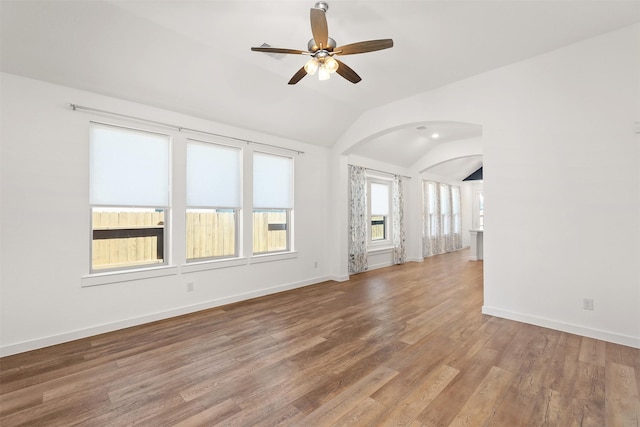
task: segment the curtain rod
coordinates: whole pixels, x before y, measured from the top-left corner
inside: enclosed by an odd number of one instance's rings
[[[152,120],[123,114],[79,105],[70,102],[69,106],[74,111],[81,110],[95,112],[120,117],[167,127],[176,129],[180,132],[185,131],[203,134],[244,142],[249,145],[252,144],[261,145],[288,151],[294,152],[298,154],[304,154],[304,151],[297,150],[270,144],[258,142],[225,135],[185,127],[173,124],[162,122]]]
[[[367,170],[373,171],[389,175],[393,175],[393,176],[397,175],[403,178],[410,179],[408,180],[412,179],[412,178],[408,176],[395,174],[390,172],[379,170],[371,168],[363,167],[366,171]],[[354,165],[350,164],[348,165],[353,166],[361,167],[363,166]]]

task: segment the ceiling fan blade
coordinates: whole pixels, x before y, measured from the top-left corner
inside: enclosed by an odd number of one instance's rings
[[[317,46],[323,49],[326,48],[328,39],[328,27],[326,19],[325,10],[316,8],[310,8],[310,17],[311,27],[313,38]]]
[[[270,53],[293,54],[310,54],[310,52],[300,50],[292,49],[281,48],[265,47],[251,47],[251,51],[263,52]]]
[[[381,39],[379,40],[372,40],[354,43],[334,48],[334,52],[339,55],[344,55],[364,53],[374,51],[381,50],[393,47],[393,39]]]
[[[293,85],[300,81],[301,79],[307,75],[303,65],[303,67],[299,70],[298,70],[290,80],[288,83],[289,85]]]
[[[336,59],[339,65],[336,72],[344,78],[353,83],[357,83],[361,81],[361,77],[352,69],[341,61]]]

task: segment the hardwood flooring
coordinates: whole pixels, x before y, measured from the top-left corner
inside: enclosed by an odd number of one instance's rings
[[[493,317],[482,314],[482,262],[467,262],[467,250],[426,259],[424,263],[409,263],[355,275],[346,283],[328,282],[0,359],[0,425],[6,427],[20,425],[40,426],[211,425],[234,426],[460,426],[640,426],[640,350]]]

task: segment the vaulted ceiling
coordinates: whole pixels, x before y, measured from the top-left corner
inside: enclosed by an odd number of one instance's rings
[[[251,46],[269,45],[304,50],[311,35],[308,13],[315,0],[268,1],[224,0],[199,1],[121,0],[63,1],[1,1],[1,70],[8,72],[172,110],[211,120],[318,145],[331,146],[364,111],[631,24],[640,20],[640,1],[586,0],[419,1],[329,0],[328,22],[329,34],[339,45],[370,39],[393,38],[394,48],[341,58],[364,79],[355,85],[335,75],[329,81],[319,81],[316,76],[307,76],[296,85],[287,85],[288,80],[307,60],[302,55],[272,55],[250,51]],[[362,146],[353,153],[405,166],[440,142],[423,130],[403,129]],[[403,152],[391,147],[390,140],[410,140]],[[470,129],[454,129],[466,138]]]

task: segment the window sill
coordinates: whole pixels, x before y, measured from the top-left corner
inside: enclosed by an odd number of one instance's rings
[[[393,250],[393,246],[389,244],[383,246],[369,247],[367,250],[368,253],[375,253],[388,252],[392,252]]]
[[[202,271],[218,269],[238,266],[247,265],[247,258],[229,258],[227,259],[212,260],[200,261],[196,261],[185,264],[181,266],[181,273],[190,273]]]
[[[123,271],[99,273],[95,273],[84,276],[81,277],[81,286],[84,287],[98,286],[108,284],[124,282],[151,278],[175,275],[179,272],[177,266],[163,266],[161,267],[146,268],[140,269]]]
[[[285,252],[269,254],[255,255],[250,258],[250,264],[255,264],[267,262],[277,261],[296,258],[298,257],[298,252],[292,251],[288,252]]]

